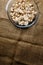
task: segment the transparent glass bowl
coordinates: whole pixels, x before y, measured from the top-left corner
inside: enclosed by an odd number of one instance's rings
[[[29,24],[24,26],[16,24],[12,19],[10,16],[9,11],[10,13],[10,9],[12,5],[13,4],[18,0],[10,0],[7,2],[6,9],[6,10],[8,17],[12,23],[16,26],[20,28],[27,28],[32,26],[37,22],[39,15],[38,7],[34,1],[35,0],[29,0],[30,2],[34,4],[35,10],[38,12],[34,20]]]

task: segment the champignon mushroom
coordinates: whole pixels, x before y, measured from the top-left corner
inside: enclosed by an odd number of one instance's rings
[[[12,19],[14,22],[19,24],[20,25],[28,25],[30,21],[31,23],[35,17],[35,16],[37,13],[37,11],[35,11],[35,8],[33,4],[29,2],[28,4],[27,0],[18,0],[14,5],[13,3],[10,9],[10,15],[12,18]]]

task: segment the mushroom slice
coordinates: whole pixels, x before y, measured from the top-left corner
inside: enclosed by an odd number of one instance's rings
[[[14,8],[12,6],[10,11],[13,12],[14,10]]]
[[[10,12],[10,16],[14,16],[14,13]]]
[[[31,3],[28,5],[31,7],[35,6]]]
[[[37,13],[37,12],[33,10],[32,13],[36,15]]]
[[[18,9],[15,9],[15,12],[23,14],[24,13],[23,10],[20,9],[20,8],[16,8]]]
[[[24,21],[19,21],[19,25],[24,25]]]
[[[26,21],[25,20],[24,25],[28,25],[28,21]]]
[[[24,20],[28,20],[28,18],[27,14],[23,16]]]

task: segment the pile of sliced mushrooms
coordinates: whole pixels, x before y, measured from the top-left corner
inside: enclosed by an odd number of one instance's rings
[[[37,10],[36,12],[34,5],[32,3],[28,2],[26,1],[28,0],[18,0],[14,5],[13,3],[10,9],[10,15],[13,21],[18,24],[21,25],[27,25],[31,22],[33,21],[37,14]]]

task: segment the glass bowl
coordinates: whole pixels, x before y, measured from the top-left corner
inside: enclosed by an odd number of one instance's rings
[[[13,6],[11,5],[17,2],[17,0],[10,0],[7,2],[6,9],[6,10],[8,17],[13,24],[14,25],[17,27],[22,28],[28,28],[32,26],[37,22],[39,15],[38,7],[35,2],[34,0],[29,0],[30,3],[31,1],[32,5],[33,3],[36,11],[37,11],[37,15],[36,16],[33,20],[33,21],[29,23],[29,24],[24,26],[22,25],[16,24],[12,19],[9,13],[10,13],[10,8]]]

